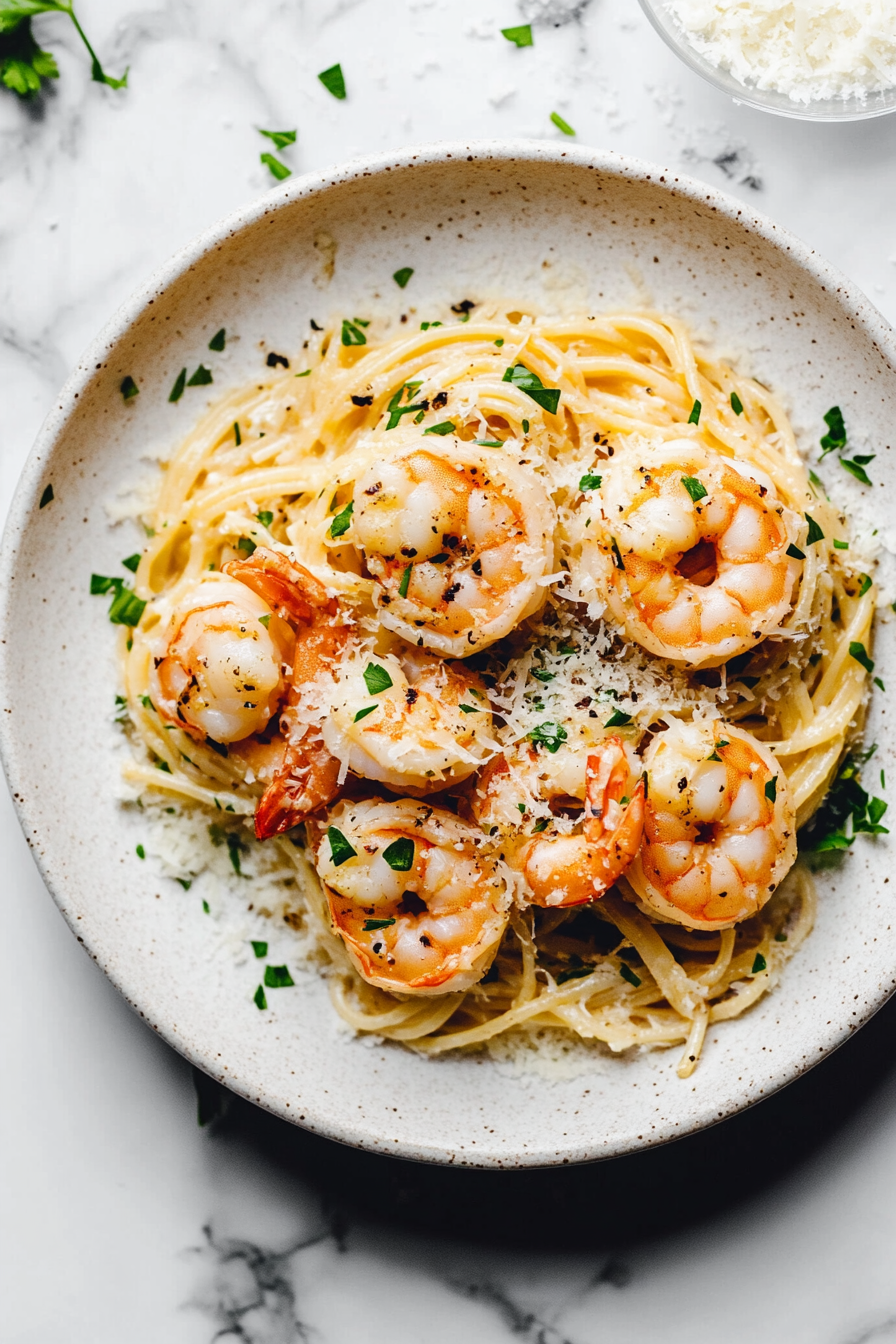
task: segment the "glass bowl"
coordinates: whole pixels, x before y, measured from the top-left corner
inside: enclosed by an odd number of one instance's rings
[[[758,108],[776,115],[811,121],[851,121],[881,116],[896,110],[896,86],[860,97],[819,99],[799,104],[786,95],[773,90],[763,90],[743,83],[728,72],[711,64],[692,45],[663,0],[639,0],[641,7],[655,29],[666,42],[691,69],[739,103]]]

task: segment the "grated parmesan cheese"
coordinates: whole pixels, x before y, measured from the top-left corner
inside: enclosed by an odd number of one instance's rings
[[[804,104],[821,99],[861,97],[896,85],[896,0],[733,0],[667,0],[668,8],[700,55],[744,84],[785,94],[794,102]]]

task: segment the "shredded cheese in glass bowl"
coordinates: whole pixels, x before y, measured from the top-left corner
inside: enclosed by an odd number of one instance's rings
[[[807,120],[848,121],[883,115],[896,109],[896,0],[640,0],[641,7],[659,34],[690,68],[739,102],[777,114]]]

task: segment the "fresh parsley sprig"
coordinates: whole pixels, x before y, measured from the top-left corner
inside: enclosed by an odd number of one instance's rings
[[[881,798],[872,796],[861,786],[860,777],[862,767],[871,757],[877,748],[873,747],[863,753],[850,753],[844,761],[819,810],[802,829],[799,836],[800,850],[813,852],[842,851],[850,848],[858,834],[889,834],[888,828],[880,824],[889,804]]]
[[[43,80],[58,78],[59,70],[53,55],[39,47],[32,33],[31,20],[41,13],[61,13],[69,16],[91,59],[91,78],[114,89],[127,87],[128,69],[120,79],[109,76],[103,68],[75,13],[71,0],[0,0],[0,82],[21,98],[30,98],[40,92]]]

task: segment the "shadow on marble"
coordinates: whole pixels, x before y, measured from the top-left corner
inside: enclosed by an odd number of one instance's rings
[[[757,1106],[706,1131],[642,1153],[583,1166],[504,1172],[451,1168],[415,1163],[345,1147],[290,1125],[236,1097],[196,1071],[200,1119],[208,1125],[211,1144],[219,1138],[246,1148],[315,1191],[336,1223],[357,1217],[414,1231],[474,1240],[481,1210],[499,1195],[503,1210],[499,1238],[508,1248],[520,1243],[533,1251],[533,1229],[544,1228],[545,1250],[602,1248],[606,1236],[593,1214],[596,1206],[613,1207],[612,1246],[642,1240],[644,1200],[652,1204],[652,1230],[657,1236],[713,1219],[789,1177],[822,1147],[833,1143],[846,1125],[857,1122],[896,1070],[896,1002],[894,998],[855,1038],[796,1082]],[[488,1242],[495,1246],[495,1222],[487,1220]],[[661,1202],[653,1198],[658,1188],[665,1193]],[[696,1172],[700,1198],[694,1199]]]

